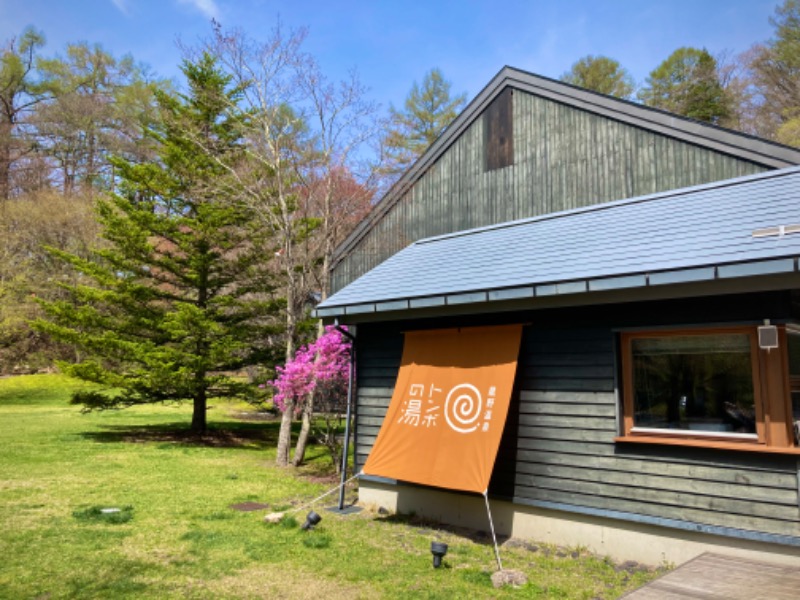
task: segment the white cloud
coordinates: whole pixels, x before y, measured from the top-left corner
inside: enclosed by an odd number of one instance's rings
[[[129,8],[126,0],[110,0],[113,4],[119,11],[125,15],[129,15]]]
[[[203,15],[209,19],[219,20],[219,16],[220,12],[215,0],[178,0],[180,4],[189,5],[200,11]]]

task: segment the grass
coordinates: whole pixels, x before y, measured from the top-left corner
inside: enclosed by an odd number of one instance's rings
[[[73,512],[73,517],[79,520],[113,524],[119,524],[129,522],[133,517],[133,507],[129,505],[120,508],[116,507],[110,507],[94,506],[80,509]]]
[[[579,549],[567,550],[544,545],[508,544],[501,551],[505,568],[524,570],[530,582],[518,589],[491,587],[494,555],[486,540],[409,517],[363,513],[342,517],[321,510],[333,500],[314,507],[324,518],[312,531],[300,531],[304,510],[272,526],[261,521],[265,513],[301,505],[335,485],[324,449],[311,448],[309,466],[301,474],[274,467],[277,422],[241,420],[242,405],[219,403],[210,411],[210,435],[199,438],[184,433],[190,419],[190,407],[151,406],[88,414],[68,405],[68,397],[78,384],[59,375],[0,378],[0,512],[0,598],[342,598],[616,598],[657,575],[635,565],[620,566]],[[434,539],[450,545],[442,569],[432,570],[429,548]],[[247,501],[269,504],[264,511],[238,512],[228,507]]]

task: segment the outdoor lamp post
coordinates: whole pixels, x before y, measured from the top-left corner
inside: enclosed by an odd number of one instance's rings
[[[448,545],[444,543],[436,542],[431,542],[431,552],[433,555],[433,567],[438,569],[441,565],[443,557],[446,555],[448,549]]]

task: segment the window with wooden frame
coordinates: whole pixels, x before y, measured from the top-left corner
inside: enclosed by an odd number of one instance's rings
[[[796,445],[800,446],[800,327],[794,326],[787,326],[786,330],[787,340],[788,369],[789,379],[789,389],[791,401],[791,416],[793,427],[793,432]]]
[[[778,327],[778,348],[760,349],[756,326],[625,332],[621,336],[623,391],[623,435],[617,441],[675,444],[774,452],[798,452],[794,429],[794,420],[800,420],[800,329]]]

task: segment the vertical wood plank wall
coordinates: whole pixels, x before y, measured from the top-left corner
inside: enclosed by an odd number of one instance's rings
[[[617,400],[615,393],[615,326],[654,325],[653,314],[666,321],[694,314],[694,319],[703,319],[690,303],[669,308],[628,307],[615,313],[610,309],[596,319],[537,317],[535,313],[523,315],[535,325],[525,328],[516,383],[518,391],[495,468],[490,493],[519,502],[548,502],[772,534],[800,537],[797,460],[791,456],[676,447],[615,444]],[[402,335],[395,325],[368,326],[359,331],[359,353],[356,462],[363,465],[373,444],[389,402],[402,353]],[[708,315],[717,314],[718,318],[741,318],[742,310],[754,308],[745,298],[725,313],[714,300],[697,301]],[[754,314],[775,306],[773,300],[755,305]]]
[[[426,237],[620,199],[761,172],[765,167],[522,92],[513,92],[514,165],[485,172],[484,136],[482,118],[477,119],[443,155],[362,239],[359,243],[335,268],[332,275],[332,291],[340,289],[413,241]]]
[[[613,390],[614,351],[612,331],[603,328],[573,330],[535,329],[526,338],[520,397],[520,426],[518,431],[514,498],[553,502],[774,534],[800,536],[796,462],[793,457],[658,446],[632,447],[612,442],[616,432],[616,396]]]

